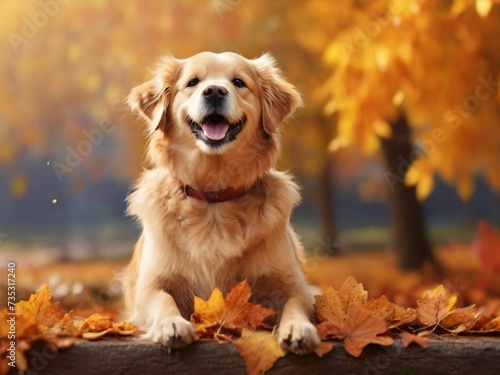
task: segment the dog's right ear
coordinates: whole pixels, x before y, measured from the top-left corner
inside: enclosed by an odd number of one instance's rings
[[[129,105],[133,112],[137,112],[148,124],[147,133],[149,135],[159,128],[165,129],[170,121],[170,116],[168,110],[172,98],[173,86],[176,80],[178,70],[180,65],[180,61],[170,56],[163,59],[160,63],[156,71],[154,78],[132,89],[127,99]]]

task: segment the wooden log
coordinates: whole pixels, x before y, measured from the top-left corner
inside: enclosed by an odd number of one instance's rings
[[[78,343],[66,349],[56,349],[45,343],[39,343],[26,355],[30,369],[26,375],[44,374],[51,375],[134,374],[177,374],[194,375],[219,374],[224,375],[245,374],[245,363],[231,343],[199,342],[182,349],[170,352],[165,347],[149,342],[130,339],[105,339],[100,341]],[[336,342],[333,350],[322,358],[318,358],[315,354],[300,356],[290,354],[278,360],[268,374],[312,375],[317,374],[364,374],[368,375],[387,374],[401,375],[434,374],[500,374],[500,337],[489,336],[475,337],[465,337],[447,336],[433,339],[427,348],[422,348],[414,344],[407,348],[403,348],[401,341],[397,340],[392,346],[384,347],[370,344],[359,358],[354,358],[345,351],[341,342]]]

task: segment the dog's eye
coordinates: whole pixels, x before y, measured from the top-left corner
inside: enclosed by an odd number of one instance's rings
[[[197,85],[199,83],[199,79],[197,78],[193,78],[187,83],[187,87],[193,87]]]
[[[235,86],[239,88],[246,87],[245,83],[240,79],[238,78],[236,78],[232,80],[232,82]]]

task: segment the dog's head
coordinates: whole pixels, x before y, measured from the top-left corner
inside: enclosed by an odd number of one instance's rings
[[[301,104],[301,98],[293,86],[283,80],[273,58],[267,54],[251,61],[235,53],[216,53],[204,52],[183,60],[167,57],[162,60],[153,79],[134,88],[128,97],[129,105],[147,121],[149,134],[153,135],[150,146],[150,156],[154,163],[166,163],[182,179],[186,180],[186,174],[178,170],[180,166],[175,167],[174,161],[191,170],[186,164],[197,164],[197,169],[212,169],[201,175],[223,173],[228,180],[227,169],[228,160],[232,160],[232,180],[241,179],[244,169],[255,179],[273,165],[279,148],[279,129],[281,122]],[[198,186],[205,185],[204,181],[194,181]],[[236,162],[242,166],[241,171],[234,167]],[[259,168],[252,168],[250,164],[257,164]],[[234,184],[247,184],[236,180]]]

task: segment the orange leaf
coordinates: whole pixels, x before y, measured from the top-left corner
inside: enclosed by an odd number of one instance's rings
[[[344,340],[344,347],[348,353],[355,357],[359,357],[364,347],[369,344],[390,345],[395,341],[389,336],[377,336],[387,331],[387,325],[383,319],[376,318],[359,306],[355,304],[349,306],[347,319],[343,327],[346,336]]]
[[[240,338],[230,341],[236,346],[238,351],[245,361],[246,369],[247,374],[251,375],[264,373],[271,368],[276,361],[278,359],[286,354],[280,347],[272,333],[268,331],[254,331],[246,329],[243,329]]]
[[[78,329],[82,332],[86,331],[87,332],[100,332],[112,328],[113,323],[111,318],[102,315],[98,313],[95,313],[83,321]]]
[[[39,312],[50,306],[50,302],[52,294],[47,283],[36,293],[31,295],[28,301],[21,301],[16,304],[16,311],[18,315],[23,316],[27,318],[32,317],[36,318],[38,316]]]
[[[222,328],[232,329],[237,328],[245,328],[254,329],[265,326],[264,320],[268,317],[276,314],[276,310],[259,305],[255,305],[248,302],[251,296],[251,289],[247,282],[243,281],[236,285],[227,295],[224,299],[220,290],[216,288],[213,292],[207,302],[195,296],[194,307],[194,313],[191,319],[197,325],[196,332],[201,333],[206,332],[207,328],[218,326]]]
[[[394,315],[395,307],[394,303],[390,302],[385,295],[384,295],[375,300],[368,301],[363,304],[363,308],[368,311],[369,311],[371,315],[377,318],[383,319],[387,321],[391,319]]]
[[[419,345],[424,348],[428,346],[430,339],[426,337],[409,333],[410,332],[404,332],[401,334],[401,338],[404,348],[408,347],[411,343],[414,343]]]
[[[425,292],[422,300],[417,301],[418,306],[417,311],[419,321],[425,326],[437,325],[444,317],[448,315],[456,300],[456,295],[447,296],[443,285],[440,285],[433,290]]]
[[[322,341],[320,344],[314,351],[318,357],[322,357],[326,354],[330,352],[333,348],[335,343],[331,342]]]
[[[481,330],[481,332],[500,332],[500,317],[497,317],[484,325]]]
[[[345,318],[348,308],[352,304],[356,304],[363,305],[367,300],[367,293],[360,282],[359,285],[353,277],[349,277],[342,285],[338,292],[330,287],[321,296],[315,296],[316,302],[316,311],[320,319],[324,320],[328,320],[332,322],[340,322]]]
[[[454,333],[458,333],[469,329],[473,327],[476,323],[480,315],[474,305],[470,306],[453,310],[438,323],[443,328]]]
[[[403,326],[410,323],[414,322],[417,318],[417,311],[412,308],[405,308],[394,304],[394,315],[391,320],[388,328],[390,329]]]

